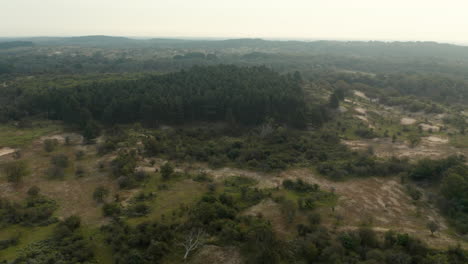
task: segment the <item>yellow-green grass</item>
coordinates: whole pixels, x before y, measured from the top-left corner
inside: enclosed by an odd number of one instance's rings
[[[307,197],[307,193],[301,193],[288,190],[284,189],[281,189],[276,191],[272,194],[275,196],[282,196],[288,200],[291,200],[297,203],[297,202],[300,198],[304,198]],[[316,205],[319,207],[333,207],[337,205],[338,200],[338,196],[334,194],[335,195],[331,195],[325,199],[323,199],[316,201]]]
[[[103,233],[96,227],[83,226],[81,231],[87,242],[93,250],[96,261],[101,264],[110,264],[114,263],[113,254],[111,247],[104,241],[105,237]]]
[[[39,121],[41,122],[36,122],[29,128],[19,128],[12,124],[4,124],[0,125],[0,147],[21,147],[32,142],[34,140],[50,133],[62,131],[62,127],[59,122],[45,121]]]
[[[25,248],[30,244],[47,239],[51,234],[55,225],[51,225],[43,227],[26,227],[17,225],[13,225],[6,228],[0,229],[0,240],[9,239],[19,234],[19,243],[16,245],[0,251],[0,260],[4,260],[11,261],[18,257],[18,253]]]
[[[463,135],[459,134],[460,135],[455,135],[450,137],[450,144],[458,148],[468,148],[468,133],[467,135]]]
[[[206,191],[206,184],[193,181],[189,179],[175,179],[167,181],[163,181],[159,175],[154,175],[151,179],[145,186],[142,191],[146,193],[155,192],[157,196],[152,200],[146,202],[150,207],[150,212],[147,216],[129,219],[128,222],[132,225],[137,225],[146,221],[150,221],[161,220],[163,214],[166,220],[171,218],[172,212],[180,208],[180,205],[190,205],[199,200]],[[168,190],[159,190],[157,186],[164,184],[168,186]]]

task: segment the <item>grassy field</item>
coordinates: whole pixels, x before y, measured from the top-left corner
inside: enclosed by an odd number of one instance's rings
[[[150,208],[150,213],[144,217],[132,218],[128,220],[129,224],[136,225],[146,221],[153,221],[160,220],[164,214],[166,220],[170,219],[172,212],[178,209],[181,204],[188,205],[192,204],[199,200],[206,191],[207,189],[205,184],[193,181],[189,179],[175,179],[167,181],[162,181],[159,175],[155,174],[141,191],[147,193],[155,192],[156,196],[154,199],[147,202]],[[158,190],[158,188],[161,184],[165,184],[168,188],[164,190]]]
[[[12,124],[0,124],[0,147],[21,147],[26,145],[30,143],[34,140],[42,136],[56,132],[58,133],[63,130],[63,126],[60,123],[51,121],[37,121],[39,122],[34,122],[30,128],[19,128]]]
[[[450,144],[458,148],[468,148],[468,135],[463,135],[457,134],[459,135],[455,135],[451,137],[450,138]]]
[[[13,237],[19,234],[19,243],[16,245],[0,251],[0,260],[4,260],[11,261],[18,256],[18,252],[29,244],[37,242],[46,239],[50,236],[55,225],[51,225],[44,227],[27,227],[15,225],[7,228],[0,229],[0,240],[4,239],[8,239]]]

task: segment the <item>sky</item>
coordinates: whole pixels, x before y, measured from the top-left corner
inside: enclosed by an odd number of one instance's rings
[[[238,38],[356,40],[393,40],[432,41],[468,44],[468,0],[238,0],[0,0],[0,36],[5,37],[32,36],[64,36],[103,35],[144,37]]]

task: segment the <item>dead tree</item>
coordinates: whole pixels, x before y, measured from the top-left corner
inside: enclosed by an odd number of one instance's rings
[[[185,238],[184,242],[180,243],[180,245],[184,247],[185,251],[184,257],[184,263],[189,255],[189,254],[203,244],[203,238],[205,234],[205,233],[203,229],[192,229],[187,235]]]

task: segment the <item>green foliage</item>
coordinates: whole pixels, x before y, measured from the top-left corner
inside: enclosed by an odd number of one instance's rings
[[[53,166],[47,170],[46,173],[46,177],[53,180],[60,180],[64,179],[65,175],[65,172],[63,168],[58,166]]]
[[[109,194],[109,190],[103,186],[97,186],[93,193],[93,198],[96,202],[100,203],[104,202],[104,201]]]
[[[141,202],[137,202],[132,204],[127,207],[124,213],[129,217],[140,217],[148,215],[150,212],[150,207],[146,204]]]
[[[0,227],[5,225],[20,224],[29,226],[42,225],[47,225],[53,223],[55,220],[53,214],[57,207],[55,202],[39,194],[33,195],[31,194],[23,201],[15,203],[6,199],[0,199]]]
[[[146,173],[137,171],[135,171],[137,159],[137,155],[135,150],[127,151],[129,150],[121,150],[116,158],[111,162],[112,172],[117,179],[120,188],[125,189],[133,188],[137,186],[141,182],[147,178]]]
[[[174,172],[174,167],[168,162],[161,166],[161,175],[164,180],[166,180],[170,179]]]
[[[21,182],[24,177],[29,175],[30,173],[27,163],[24,161],[13,161],[7,163],[3,165],[3,169],[4,173],[6,176],[8,181],[13,183],[17,183]]]
[[[81,150],[79,150],[76,152],[75,153],[76,160],[82,160],[84,158],[85,154],[85,152]]]
[[[407,186],[406,184],[406,190],[407,192],[413,200],[419,200],[422,196],[422,195],[421,191],[417,189],[417,188],[413,186],[408,184]]]
[[[290,75],[283,76],[265,67],[245,67],[241,68],[236,66],[219,65],[208,67],[194,67],[190,70],[162,75],[150,75],[137,80],[94,83],[90,85],[82,85],[78,87],[46,90],[37,93],[31,93],[23,100],[36,102],[36,104],[19,104],[25,106],[23,110],[33,113],[49,112],[49,117],[62,120],[69,123],[76,124],[84,130],[84,137],[89,140],[99,135],[99,127],[94,120],[107,124],[126,123],[139,121],[150,126],[162,122],[175,124],[184,122],[201,121],[224,121],[229,108],[235,121],[245,125],[261,124],[267,117],[272,117],[276,120],[297,127],[305,127],[305,113],[306,109],[303,93],[298,81]]]
[[[432,235],[440,229],[440,225],[436,222],[435,221],[431,221],[427,223],[427,228],[430,230]]]
[[[117,203],[107,203],[102,207],[103,215],[107,217],[112,217],[117,216],[121,214],[121,206]]]
[[[295,181],[287,179],[288,180],[284,180],[282,184],[285,189],[291,190],[299,192],[304,192],[302,193],[309,192],[315,192],[319,191],[320,188],[318,184],[309,184],[300,179],[298,179]]]
[[[69,165],[69,161],[68,156],[67,156],[64,154],[60,154],[52,156],[51,161],[52,164],[57,167],[63,168],[67,168]]]
[[[36,186],[33,186],[29,188],[27,192],[28,195],[33,197],[37,197],[38,196],[40,192],[40,188]]]
[[[152,133],[153,140],[145,141],[146,154],[155,153],[165,158],[190,162],[196,161],[203,162],[218,166],[234,166],[251,169],[268,171],[283,170],[290,166],[302,164],[314,164],[327,159],[325,152],[333,159],[341,159],[347,156],[351,157],[351,152],[344,146],[339,143],[339,138],[324,132],[319,131],[312,133],[291,130],[277,125],[265,125],[257,128],[239,132],[243,136],[225,136],[230,133],[224,128],[199,128],[168,130],[158,130]],[[157,141],[157,152],[149,152],[154,146]]]
[[[80,218],[76,216],[70,216],[63,221],[57,224],[52,235],[49,239],[38,242],[30,245],[23,251],[19,255],[17,259],[15,259],[13,263],[23,264],[34,263],[81,263],[86,264],[95,263],[93,251],[88,242],[79,232],[80,222]]]
[[[55,150],[57,148],[58,144],[58,140],[56,139],[45,139],[43,143],[44,145],[44,150],[47,152],[51,152]]]

